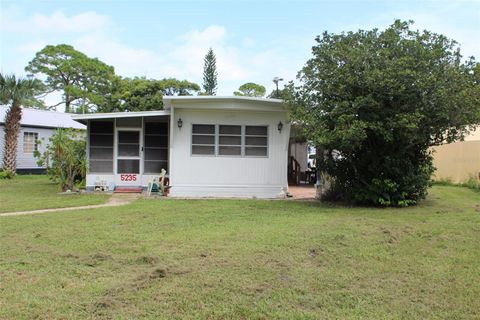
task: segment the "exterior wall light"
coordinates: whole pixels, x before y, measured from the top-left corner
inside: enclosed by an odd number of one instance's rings
[[[283,128],[283,123],[280,121],[277,126],[278,131],[281,132]]]
[[[183,122],[181,118],[179,118],[177,124],[179,129],[181,129],[183,125]]]

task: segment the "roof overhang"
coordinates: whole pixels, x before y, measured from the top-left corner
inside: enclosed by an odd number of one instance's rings
[[[286,112],[287,110],[283,100],[279,99],[273,99],[239,96],[163,96],[164,108],[168,109],[175,108],[198,109],[229,110],[267,111],[274,112]]]
[[[76,121],[81,123],[85,123],[89,120],[108,119],[122,118],[139,117],[143,117],[166,116],[170,116],[170,110],[160,110],[158,111],[151,111],[129,112],[125,112],[103,113],[81,114],[76,115],[72,115],[72,119]]]

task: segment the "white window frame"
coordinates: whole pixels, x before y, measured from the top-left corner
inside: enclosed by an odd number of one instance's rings
[[[270,126],[265,124],[250,124],[246,125],[242,124],[227,124],[197,123],[192,123],[190,130],[190,153],[191,157],[217,157],[240,158],[269,158],[269,150],[270,142],[269,138]],[[219,149],[220,146],[219,141],[220,135],[224,136],[228,136],[228,134],[220,134],[220,126],[241,126],[241,146],[240,144],[241,151],[241,155],[219,155]],[[214,146],[214,154],[193,154],[193,146],[200,146],[203,144],[193,144],[193,135],[209,135],[215,137],[214,141],[214,145],[210,144],[206,144],[203,146]],[[248,135],[248,137],[265,137],[267,141],[267,146],[246,146],[246,126],[251,127],[266,127],[266,135]],[[214,134],[193,134],[193,127],[196,125],[205,125],[214,126]],[[246,147],[261,147],[266,148],[266,155],[246,155]],[[237,134],[232,136],[238,136]]]
[[[38,132],[34,132],[26,131],[23,136],[23,150],[24,154],[34,154],[36,150],[37,152],[38,150]],[[33,135],[33,141],[26,141],[27,136],[28,137],[32,137]],[[27,151],[26,145],[27,147],[28,145],[30,150],[30,146],[32,150],[33,151]]]
[[[191,156],[200,157],[214,157],[217,155],[218,151],[218,125],[214,124],[196,123],[191,125],[190,144],[190,152]],[[214,136],[214,144],[197,144],[199,143],[194,144],[193,141],[193,137],[197,135],[202,136]],[[196,125],[213,126],[214,128],[214,134],[194,133],[192,128]],[[193,151],[193,147],[195,146],[203,146],[214,147],[214,153],[212,154],[194,154]]]

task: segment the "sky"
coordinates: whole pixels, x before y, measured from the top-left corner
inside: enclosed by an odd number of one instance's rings
[[[287,81],[295,79],[297,73],[311,56],[311,49],[315,42],[315,37],[326,31],[333,33],[362,29],[385,28],[396,19],[415,21],[413,28],[441,33],[459,42],[463,56],[476,56],[480,61],[480,0],[450,1],[394,0],[362,1],[347,0],[333,1],[250,1],[245,0],[227,1],[157,1],[153,0],[125,1],[102,0],[24,1],[0,0],[0,72],[25,77],[24,68],[37,52],[47,45],[68,44],[91,57],[96,57],[115,68],[116,73],[125,77],[137,76],[158,79],[169,77],[185,79],[202,85],[203,59],[210,46],[217,56],[218,85],[218,95],[231,95],[242,83],[253,82],[264,85],[269,93],[274,88],[273,77],[281,77]]]

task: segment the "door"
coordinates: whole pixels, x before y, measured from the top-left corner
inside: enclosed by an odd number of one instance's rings
[[[116,185],[133,186],[137,186],[141,185],[140,177],[141,169],[141,130],[137,129],[119,129],[117,132],[117,162],[116,166],[117,174]]]

